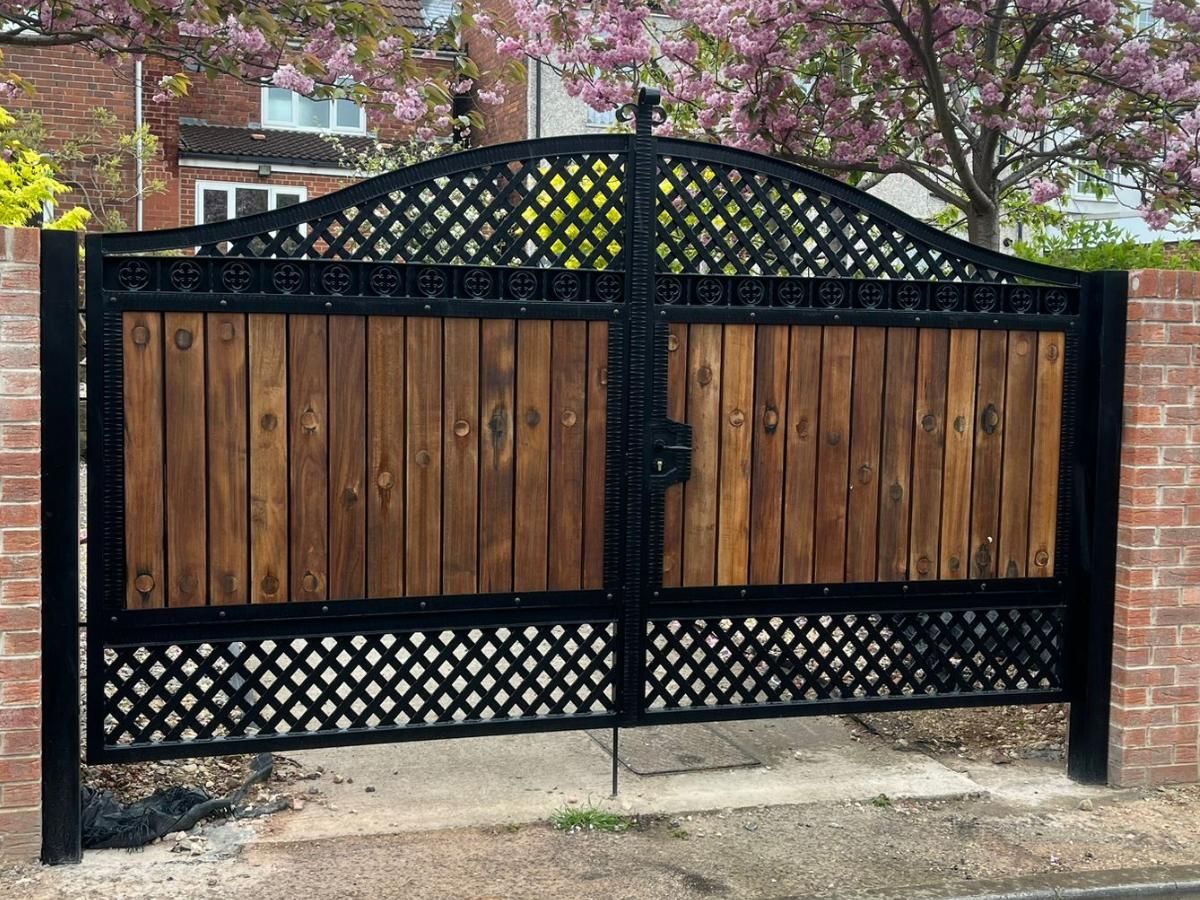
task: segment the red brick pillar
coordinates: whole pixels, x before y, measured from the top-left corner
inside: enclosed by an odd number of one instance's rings
[[[40,296],[39,271],[40,234],[37,230],[0,228],[0,862],[36,860],[40,847],[41,760],[40,703],[40,574],[41,570],[39,302]]]
[[[1130,274],[1125,398],[1116,583],[1112,707],[1110,738],[1110,782],[1124,786],[1200,781],[1200,273],[1148,270]]]

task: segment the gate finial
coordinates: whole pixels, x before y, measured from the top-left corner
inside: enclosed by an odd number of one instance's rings
[[[626,104],[617,111],[618,120],[625,121],[635,120],[635,128],[640,132],[643,128],[648,132],[653,125],[663,123],[666,118],[665,113],[661,106],[661,90],[654,87],[642,86],[638,90],[636,103]]]

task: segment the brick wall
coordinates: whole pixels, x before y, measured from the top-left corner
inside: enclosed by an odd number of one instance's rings
[[[478,146],[525,140],[529,137],[528,75],[508,83],[504,101],[496,106],[480,106],[484,121],[483,132],[472,137],[473,145]],[[474,28],[468,28],[464,35],[464,44],[467,54],[484,74],[480,84],[481,89],[490,89],[496,86],[497,76],[489,74],[499,71],[509,60],[497,50],[495,41]],[[481,4],[496,23],[510,23],[513,18],[512,8],[508,0],[486,0]]]
[[[1131,273],[1120,499],[1115,617],[1110,770],[1110,781],[1121,786],[1200,781],[1200,272],[1142,271]]]
[[[40,507],[39,232],[31,229],[0,229],[0,862],[37,858],[40,842]]]

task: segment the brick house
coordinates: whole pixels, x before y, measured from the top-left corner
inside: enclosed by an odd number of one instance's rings
[[[350,152],[406,138],[385,111],[369,114],[349,100],[313,101],[285,89],[247,84],[232,78],[195,79],[189,97],[155,102],[157,80],[169,70],[163,61],[109,63],[82,49],[71,47],[5,48],[5,64],[31,84],[33,91],[4,105],[15,114],[36,111],[42,118],[49,151],[90,123],[93,109],[104,108],[116,118],[116,133],[129,134],[143,121],[158,138],[161,159],[148,163],[152,176],[165,184],[165,191],[115,205],[129,227],[150,229],[193,225],[268,210],[321,196],[359,180],[330,135]],[[417,32],[427,29],[449,10],[440,0],[391,0],[399,23]],[[513,138],[503,108],[484,112],[489,124],[473,142],[492,143]],[[427,63],[431,68],[450,74],[453,55],[441,52]],[[126,176],[131,188],[139,177],[132,164]],[[78,196],[64,196],[63,205],[81,202]],[[470,108],[470,97],[462,97],[459,112]],[[474,42],[487,56],[482,39]],[[490,61],[482,58],[480,66],[486,70]]]

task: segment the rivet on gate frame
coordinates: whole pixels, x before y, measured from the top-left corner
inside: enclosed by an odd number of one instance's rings
[[[747,591],[744,589],[740,589],[739,594],[740,598],[745,599],[747,595]]]
[[[223,299],[219,301],[219,305],[223,307],[229,306],[228,305],[228,300],[224,299]]]
[[[432,308],[430,304],[425,304],[424,307],[424,311],[429,312]]]
[[[323,613],[328,613],[330,607],[326,606],[322,606],[321,611]]]
[[[521,599],[518,595],[517,597],[514,597],[514,604],[516,605],[520,605],[521,603]]]
[[[324,305],[326,309],[332,309],[333,305],[332,301],[326,301]]]
[[[419,606],[420,609],[426,609],[427,607],[427,602],[425,601],[420,601]]]

